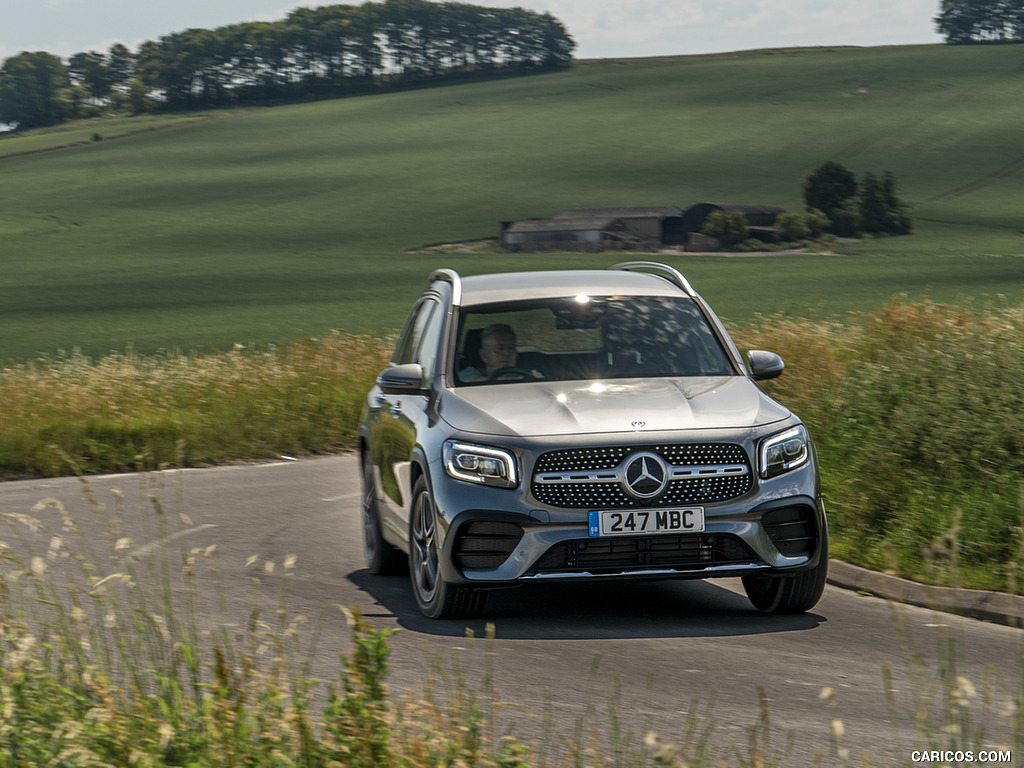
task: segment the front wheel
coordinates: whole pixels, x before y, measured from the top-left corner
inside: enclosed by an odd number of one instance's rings
[[[434,619],[467,618],[477,615],[483,610],[487,593],[455,586],[444,580],[441,573],[438,523],[435,505],[424,477],[420,477],[414,487],[410,523],[409,569],[412,587],[418,605],[424,616]]]
[[[821,552],[818,565],[812,568],[791,576],[774,576],[757,574],[743,577],[742,582],[748,598],[755,608],[761,612],[775,614],[794,614],[808,611],[817,604],[824,590],[828,569],[828,549],[826,544]]]

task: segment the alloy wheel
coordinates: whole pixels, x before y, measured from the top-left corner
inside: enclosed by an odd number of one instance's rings
[[[439,570],[436,533],[436,517],[430,493],[424,490],[418,495],[412,522],[412,538],[411,547],[414,584],[422,602],[428,604],[435,599],[439,582]]]

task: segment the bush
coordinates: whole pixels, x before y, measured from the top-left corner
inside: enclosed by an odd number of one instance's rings
[[[766,242],[757,238],[748,238],[736,244],[729,248],[730,251],[742,253],[752,253],[776,250],[781,250],[784,246]]]
[[[830,225],[829,218],[820,209],[812,208],[804,215],[804,221],[810,232],[810,238],[819,239],[827,233]]]
[[[785,239],[789,241],[800,241],[811,237],[812,233],[811,227],[808,225],[807,218],[801,214],[789,212],[779,215],[776,220],[776,226],[782,230]]]
[[[708,217],[701,228],[700,233],[720,240],[723,246],[728,247],[741,242],[748,237],[748,223],[746,217],[738,211],[714,211]]]
[[[898,298],[887,307],[848,326],[778,317],[736,334],[753,348],[774,349],[787,360],[787,374],[765,387],[801,414],[810,426],[818,447],[836,555],[866,567],[894,569],[906,576],[945,584],[958,568],[966,586],[1022,591],[1021,512],[1024,458],[1024,307],[975,311],[925,302],[910,304]]]
[[[845,530],[871,550],[881,541],[899,550],[900,560],[919,572],[936,565],[935,557],[949,565],[954,554],[942,539],[951,529],[960,531],[956,555],[966,567],[979,572],[1001,570],[994,580],[1005,587],[1006,569],[1019,552],[1020,521],[1018,513],[1020,478],[1024,477],[1024,388],[1020,387],[1024,363],[1024,316],[1021,311],[979,314],[928,303],[908,305],[896,301],[869,324],[864,358],[837,387],[825,418],[831,427],[825,438],[832,458],[847,474],[842,506]]]

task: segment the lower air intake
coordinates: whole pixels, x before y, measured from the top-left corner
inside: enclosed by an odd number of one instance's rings
[[[664,535],[641,537],[617,537],[570,540],[555,545],[530,569],[528,576],[546,573],[616,573],[654,569],[698,570],[711,565],[744,564],[759,561],[755,554],[736,537],[729,535],[690,535],[681,536]]]

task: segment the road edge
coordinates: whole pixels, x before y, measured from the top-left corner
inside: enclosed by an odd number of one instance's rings
[[[828,583],[838,587],[869,594],[898,602],[1019,628],[1024,627],[1024,597],[1000,592],[928,585],[853,565],[837,559],[829,559]]]

